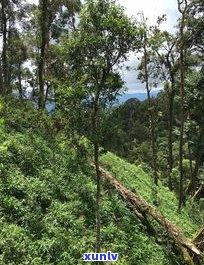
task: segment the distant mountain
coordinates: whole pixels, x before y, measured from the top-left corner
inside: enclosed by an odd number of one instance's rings
[[[121,104],[127,101],[128,99],[135,98],[139,99],[141,101],[145,101],[143,100],[147,99],[147,93],[145,92],[140,92],[138,93],[125,93],[117,98],[118,99],[118,103],[117,101],[116,106],[117,104]],[[49,112],[53,110],[54,110],[54,105],[55,107],[54,103],[48,103],[47,102],[46,107]],[[153,91],[151,92],[151,96],[157,96],[157,94],[161,91],[159,90],[155,91]]]
[[[141,101],[145,101],[143,100],[147,99],[147,93],[145,92],[141,92],[143,93],[126,93],[118,97],[119,104],[126,102],[128,99],[132,98],[136,98],[140,100]],[[157,96],[157,94],[161,91],[157,90],[159,91],[153,91],[151,92],[151,96]]]

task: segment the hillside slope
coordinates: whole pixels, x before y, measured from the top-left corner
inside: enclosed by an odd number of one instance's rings
[[[147,174],[141,166],[136,166],[125,161],[121,159],[112,153],[108,152],[103,156],[101,160],[104,167],[112,173],[116,178],[119,181],[126,187],[128,188],[136,194],[144,198],[145,200],[153,205],[156,204],[159,211],[166,217],[172,221],[181,228],[186,236],[193,238],[194,234],[201,226],[204,219],[204,210],[198,209],[195,211],[193,203],[188,202],[187,207],[182,210],[179,215],[177,211],[177,206],[178,202],[174,192],[172,192],[166,187],[164,187],[160,182],[158,187],[154,185],[153,179],[151,176],[151,169]]]
[[[0,264],[5,265],[68,265],[83,264],[83,252],[94,252],[95,246],[95,176],[83,153],[83,149],[76,149],[75,144],[63,134],[58,134],[54,131],[51,119],[46,115],[46,119],[39,117],[38,113],[29,106],[24,107],[13,104],[15,108],[1,112],[4,122],[0,128]],[[145,228],[127,208],[119,196],[107,183],[103,181],[102,200],[102,252],[111,251],[119,254],[118,265],[169,265],[177,264],[178,258],[172,255],[171,249],[167,246],[156,243],[155,239],[149,236]],[[152,203],[152,186],[151,177],[139,167],[129,164],[109,152],[101,157],[104,164],[126,186]],[[200,223],[192,218],[195,214],[192,209],[192,217],[185,209],[179,217],[176,213],[176,200],[175,195],[160,185],[158,193],[160,204],[159,209],[172,220],[178,224],[191,239]],[[76,140],[83,143],[83,139]],[[200,213],[199,218],[203,218]]]

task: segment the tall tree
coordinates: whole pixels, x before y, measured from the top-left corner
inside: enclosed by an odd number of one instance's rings
[[[2,78],[1,76],[2,82],[2,88],[1,92],[4,96],[8,91],[9,83],[9,79],[8,74],[9,76],[8,57],[7,55],[8,51],[8,37],[9,39],[8,32],[9,18],[9,14],[11,11],[11,7],[12,1],[8,1],[5,0],[1,1],[1,25],[2,43],[2,52],[1,56],[2,66]]]
[[[48,45],[49,41],[49,30],[51,25],[50,24],[50,12],[48,4],[49,4],[49,0],[40,0],[39,4],[40,14],[39,24],[40,26],[40,50],[39,54],[38,71],[39,91],[38,90],[39,95],[38,100],[38,106],[40,110],[44,109],[45,105],[45,101],[44,82],[44,74],[45,60],[45,56],[46,46]]]
[[[184,134],[185,113],[184,104],[185,85],[186,69],[186,54],[187,52],[185,38],[186,28],[186,24],[188,5],[188,1],[186,0],[177,0],[178,6],[178,11],[180,12],[181,16],[179,23],[179,49],[180,59],[179,57],[180,62],[179,66],[180,76],[180,133],[179,154],[179,169],[180,173],[179,190],[179,200],[178,209],[180,212],[183,203],[184,201],[184,196],[183,185],[184,181],[183,166],[183,156]]]
[[[200,65],[201,69],[199,72],[197,71],[196,79],[191,86],[191,93],[190,99],[188,102],[188,107],[191,114],[191,119],[195,120],[199,127],[199,131],[196,143],[195,154],[195,165],[193,171],[192,169],[192,174],[190,182],[185,193],[194,195],[197,187],[199,183],[198,174],[203,161],[203,146],[204,132],[203,119],[201,115],[199,114],[203,108],[202,106],[203,104],[203,95],[202,91],[203,85],[203,67],[202,63],[204,56],[204,35],[203,31],[204,23],[204,2],[201,0],[189,0],[189,7],[187,11],[188,16],[187,25],[189,34],[188,39],[188,44],[191,45],[193,53],[200,59]]]
[[[112,0],[87,0],[80,15],[80,21],[76,31],[70,37],[65,46],[66,55],[68,60],[66,64],[71,66],[70,72],[72,75],[72,86],[76,88],[72,92],[78,97],[77,91],[77,87],[81,87],[82,93],[80,100],[81,104],[86,105],[85,116],[90,122],[90,138],[93,143],[93,154],[96,176],[96,252],[100,252],[101,246],[101,237],[100,232],[101,228],[100,211],[101,189],[101,178],[99,168],[99,149],[102,137],[101,132],[103,111],[111,101],[113,101],[123,85],[119,72],[119,66],[127,57],[129,52],[139,46],[140,40],[140,33],[134,22],[125,15],[123,9]],[[73,112],[73,105],[70,101],[71,104],[66,106]]]
[[[188,108],[189,116],[191,123],[196,123],[196,133],[194,130],[193,137],[193,141],[194,145],[193,156],[195,162],[192,168],[192,172],[190,181],[186,190],[186,195],[190,195],[194,196],[196,189],[199,189],[202,184],[200,183],[202,182],[199,178],[199,171],[203,164],[204,160],[204,120],[203,116],[204,108],[203,104],[204,100],[204,67],[201,65],[200,71],[194,71],[194,72],[190,80],[191,82],[189,85],[189,95],[187,99],[187,103],[186,103]]]
[[[47,0],[39,0],[39,15],[38,19],[39,41],[39,46],[38,69],[38,82],[39,86],[38,95],[38,106],[40,110],[44,109],[46,103],[48,92],[49,86],[50,85],[46,84],[46,92],[45,90],[46,68],[46,61],[47,63],[46,56],[48,55],[50,39],[59,40],[60,34],[63,30],[59,28],[59,23],[57,23],[57,17],[60,13],[60,17],[66,14],[65,18],[61,22],[61,27],[63,23],[66,27],[71,18],[72,23],[72,27],[74,27],[74,19],[75,13],[80,10],[80,1],[78,0],[65,1],[61,0],[60,1],[56,0],[55,1]]]
[[[11,0],[13,1],[1,1],[0,11],[1,15],[0,17],[1,25],[0,29],[2,42],[1,63],[1,69],[0,73],[1,77],[0,77],[2,85],[1,90],[1,94],[8,94],[12,92],[14,87],[14,82],[17,76],[20,81],[22,69],[17,74],[16,68],[17,64],[19,67],[19,71],[26,59],[25,53],[26,47],[23,42],[23,21],[27,14],[26,12],[26,8],[24,8],[26,5],[24,1],[18,1]]]
[[[204,34],[203,30],[204,24],[204,2],[201,0],[190,0],[189,3],[188,15],[189,17],[187,23],[188,29],[190,32],[190,36],[189,41],[192,46],[193,44],[194,52],[195,52],[201,56],[202,59],[204,55]]]
[[[177,41],[177,37],[170,33],[166,31],[161,31],[158,26],[153,28],[153,46],[152,44],[153,60],[155,65],[155,73],[164,84],[164,88],[168,99],[168,185],[171,191],[172,189],[172,180],[171,176],[174,163],[173,152],[173,132],[174,110],[174,101],[176,93],[176,83],[178,68],[178,54],[176,46]],[[156,69],[158,69],[158,72],[156,72]]]
[[[19,98],[22,99],[24,98],[25,91],[23,83],[23,80],[25,80],[25,73],[24,75],[25,69],[24,64],[28,58],[28,55],[27,48],[23,40],[23,35],[22,35],[16,31],[15,33],[14,31],[10,39],[10,44],[9,46],[10,48],[8,53],[9,57],[9,62],[11,74],[10,73],[10,78],[12,89],[18,91]]]
[[[151,35],[150,30],[147,25],[143,13],[141,16],[141,26],[143,29],[142,38],[143,36],[143,44],[141,49],[142,53],[142,57],[141,62],[138,68],[139,72],[138,77],[145,85],[146,90],[147,94],[148,105],[149,123],[150,132],[151,138],[152,162],[152,166],[154,173],[154,182],[157,186],[158,184],[158,174],[157,155],[156,124],[155,109],[153,105],[152,106],[151,94],[152,84],[151,86],[152,77],[154,70],[152,67],[151,54]]]

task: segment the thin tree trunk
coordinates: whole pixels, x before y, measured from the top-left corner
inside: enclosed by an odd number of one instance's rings
[[[101,179],[99,167],[99,147],[97,143],[95,143],[94,146],[94,160],[95,164],[96,180],[97,191],[96,192],[96,252],[99,253],[100,253],[101,247],[101,237],[100,233],[101,227],[100,213],[100,209],[101,189]]]
[[[179,169],[180,173],[179,190],[179,198],[178,211],[180,212],[182,206],[184,202],[183,181],[184,183],[183,166],[183,154],[184,134],[184,124],[185,120],[184,109],[184,96],[185,76],[185,61],[184,48],[185,50],[184,43],[184,35],[185,19],[187,7],[187,1],[180,1],[178,0],[178,9],[182,16],[181,20],[180,29],[180,42],[181,40],[180,49],[180,131],[179,152]],[[186,4],[183,10],[182,9],[182,4]]]
[[[190,147],[189,138],[188,140],[188,151],[189,161],[190,175],[190,180],[192,180],[193,176],[193,167],[192,154],[191,145]]]
[[[2,94],[5,95],[8,91],[8,68],[7,51],[7,46],[8,48],[7,41],[7,23],[6,10],[5,12],[6,6],[6,1],[3,0],[2,3],[2,26],[3,30],[2,34],[3,38],[2,57],[2,67],[3,85]]]
[[[149,80],[148,67],[147,69],[148,62],[146,46],[144,48],[144,56],[145,78],[146,92],[147,90],[148,106],[149,120],[151,139],[152,158],[152,162],[154,174],[154,182],[157,186],[158,184],[158,176],[157,159],[157,151],[156,144],[155,127],[155,123],[154,119],[152,106],[151,102],[151,98],[149,84]]]
[[[99,166],[99,93],[97,93],[96,96],[94,104],[93,121],[93,130],[94,136],[93,134],[94,148],[94,160],[96,176],[96,253],[100,253],[101,249],[101,220],[100,211],[101,191],[101,176]],[[95,263],[98,264],[99,264],[99,262]]]
[[[39,110],[43,110],[45,108],[45,104],[44,85],[45,81],[44,83],[45,59],[45,55],[46,47],[48,40],[48,2],[47,0],[44,0],[40,1],[40,8],[41,14],[40,16],[41,38],[40,55],[38,67],[38,79],[39,83],[38,100],[38,106]]]
[[[168,175],[168,185],[170,190],[172,190],[173,189],[172,184],[172,175],[171,177],[173,166],[173,118],[174,100],[174,94],[175,96],[174,89],[174,84],[172,84],[172,89],[171,93],[169,97],[169,121],[168,138],[168,148],[169,152],[168,157],[169,170]]]
[[[183,164],[183,155],[184,133],[184,78],[183,65],[182,67],[183,61],[183,53],[181,53],[181,80],[180,97],[181,97],[180,102],[181,106],[180,109],[180,132],[179,151],[179,169],[180,173],[179,192],[179,202],[178,209],[180,212],[183,202]]]
[[[4,94],[3,87],[3,79],[2,70],[2,66],[1,57],[0,60],[0,95],[3,95]]]
[[[12,92],[12,87],[11,83],[12,75],[12,66],[8,59],[9,59],[9,56],[6,57],[8,57],[7,62],[7,70],[8,68],[7,73],[7,94],[11,94]],[[8,21],[8,27],[7,44],[7,53],[10,49],[11,51],[12,39],[12,31],[14,27],[14,22],[13,24],[12,18],[9,18]]]
[[[22,101],[23,98],[23,94],[22,81],[22,74],[21,63],[19,63],[18,66],[18,81],[19,89],[18,87],[19,91],[19,97]]]
[[[169,78],[170,78],[170,81],[171,87],[170,91],[167,91],[168,97],[168,185],[170,190],[172,190],[173,189],[172,184],[172,176],[171,176],[174,163],[173,150],[173,126],[174,108],[175,88],[175,64],[174,57],[172,52],[173,48],[175,45],[175,43],[173,43],[167,54],[164,59],[164,57],[157,50],[156,52],[161,61],[165,66],[169,73],[169,77],[167,78],[165,73],[163,73],[164,80],[169,81]]]
[[[191,193],[193,194],[195,193],[197,180],[198,172],[202,162],[201,158],[202,158],[201,152],[199,152],[197,156],[195,165],[192,176],[191,181],[187,189],[187,194]]]
[[[186,190],[186,194],[193,194],[195,193],[196,185],[198,181],[197,175],[198,176],[199,169],[202,163],[203,152],[204,140],[204,125],[202,125],[199,136],[197,145],[196,158],[195,165],[192,174],[191,180]]]

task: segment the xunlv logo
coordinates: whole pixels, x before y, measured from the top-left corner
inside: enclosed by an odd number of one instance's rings
[[[111,251],[106,252],[108,253],[84,253],[84,261],[117,261],[119,255],[117,254],[119,253],[111,253]]]

